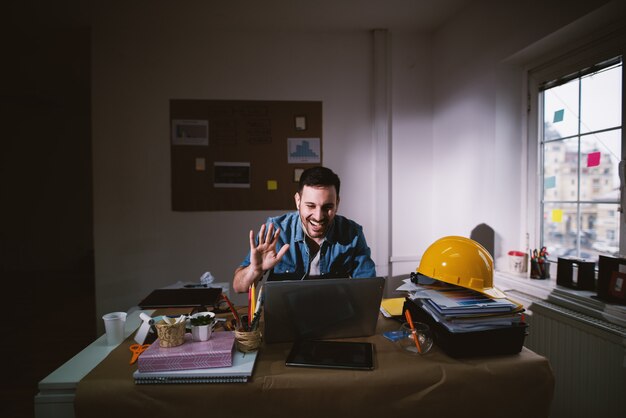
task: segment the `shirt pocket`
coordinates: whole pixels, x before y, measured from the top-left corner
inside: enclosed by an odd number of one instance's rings
[[[294,273],[296,269],[294,264],[292,263],[281,261],[274,268],[274,273],[280,274],[289,273]]]

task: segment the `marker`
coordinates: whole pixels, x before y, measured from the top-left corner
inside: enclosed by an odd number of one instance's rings
[[[411,328],[414,341],[419,354],[422,352],[421,348],[416,332],[409,310],[407,309],[405,312],[405,316]]]

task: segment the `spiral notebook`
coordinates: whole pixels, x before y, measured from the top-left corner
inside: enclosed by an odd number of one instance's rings
[[[171,371],[143,372],[135,371],[133,374],[135,384],[179,384],[202,383],[244,383],[249,381],[252,375],[258,352],[241,353],[240,351],[234,350],[232,366],[202,369],[179,370]]]

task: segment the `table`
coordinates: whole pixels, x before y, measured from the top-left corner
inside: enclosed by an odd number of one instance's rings
[[[107,346],[106,335],[102,335],[92,343],[38,383],[39,392],[34,399],[35,418],[74,418],[74,406],[75,392],[79,382],[98,364],[108,356],[117,346]],[[151,314],[152,310],[129,312],[125,325],[125,338],[131,336],[141,323],[139,316],[140,312]]]
[[[450,358],[435,346],[431,352],[421,357],[408,355],[382,336],[382,331],[398,328],[398,322],[380,317],[376,335],[371,337],[347,339],[354,341],[370,341],[376,346],[375,371],[334,370],[287,367],[283,364],[292,344],[272,344],[261,347],[252,380],[248,383],[169,385],[135,385],[131,375],[137,366],[129,366],[131,337],[126,340],[78,382],[74,401],[75,417],[165,417],[216,414],[232,417],[321,417],[344,416],[369,417],[392,416],[453,417],[548,417],[554,389],[554,379],[548,360],[525,348],[517,355],[461,359]]]

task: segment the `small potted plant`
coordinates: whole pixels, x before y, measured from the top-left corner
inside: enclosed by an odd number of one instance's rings
[[[192,337],[193,341],[206,341],[210,339],[213,329],[215,325],[215,314],[212,312],[200,312],[195,314],[190,317],[190,321]]]

